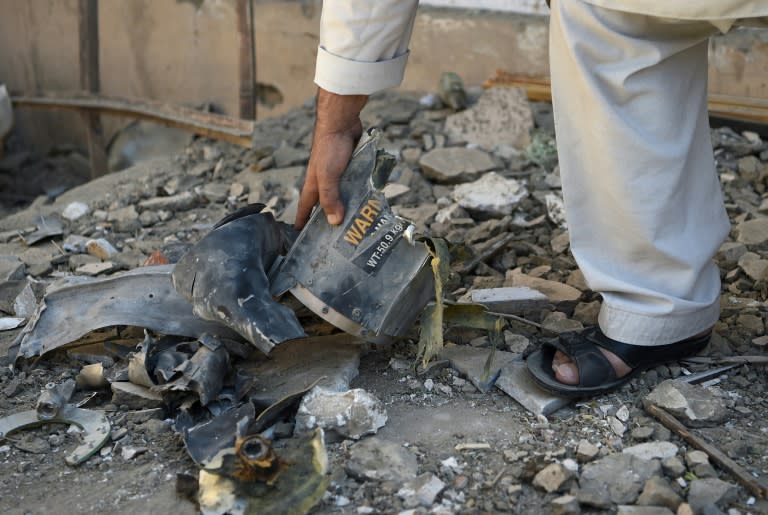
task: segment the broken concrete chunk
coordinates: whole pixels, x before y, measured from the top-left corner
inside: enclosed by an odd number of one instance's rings
[[[88,254],[96,257],[104,261],[107,260],[119,252],[110,242],[103,238],[99,238],[97,239],[92,239],[86,242],[85,247]]]
[[[117,232],[130,232],[139,228],[139,215],[134,205],[130,205],[109,211],[106,221],[111,222]]]
[[[552,515],[581,515],[581,510],[576,497],[572,495],[566,495],[553,499],[549,504],[549,513]]]
[[[481,173],[497,168],[497,165],[489,154],[482,150],[458,147],[434,149],[420,157],[419,163],[425,175],[437,183],[450,184],[473,181],[479,177]]]
[[[485,375],[485,365],[490,353],[491,349],[457,345],[448,343],[439,354],[440,359],[448,360],[453,368],[469,380],[482,392],[487,392],[495,383],[504,367],[512,363],[518,357],[511,353],[499,350],[495,351],[488,376]]]
[[[475,105],[464,111],[448,116],[445,123],[445,132],[452,140],[473,143],[490,150],[499,145],[511,145],[517,149],[523,150],[530,144],[530,132],[534,126],[534,121],[532,112],[524,90],[517,88],[492,88],[484,91]]]
[[[630,454],[643,459],[662,459],[669,458],[677,454],[678,448],[675,444],[665,441],[652,441],[624,448],[622,452],[626,454]]]
[[[545,197],[545,201],[548,218],[555,224],[562,229],[567,229],[564,201],[560,195],[555,193],[548,193]]]
[[[65,208],[62,212],[62,217],[69,221],[75,221],[90,213],[90,207],[86,204],[82,202],[70,202]]]
[[[523,273],[521,269],[518,268],[507,272],[504,285],[506,287],[528,287],[543,293],[550,301],[555,303],[578,300],[581,296],[581,291],[569,285],[554,281],[533,277]]]
[[[768,260],[761,258],[757,253],[747,252],[738,259],[738,265],[753,281],[759,281],[765,278],[768,271]]]
[[[76,268],[74,273],[88,276],[95,276],[112,271],[115,267],[111,261],[103,261],[105,262],[91,263],[85,264]]]
[[[580,462],[585,463],[593,460],[599,453],[599,448],[587,440],[580,440],[577,447],[576,452],[576,456]]]
[[[154,408],[158,408],[163,406],[163,399],[159,394],[152,391],[149,388],[128,382],[112,382],[111,387],[113,394],[112,399],[112,403],[118,406],[124,405],[133,410],[140,410]]]
[[[721,480],[716,478],[696,479],[691,483],[688,495],[688,502],[695,513],[702,513],[705,507],[709,505],[714,505],[722,508],[727,506],[738,498],[738,489],[736,485]]]
[[[15,281],[24,279],[25,269],[25,265],[17,256],[0,255],[0,285],[8,281]]]
[[[618,505],[616,515],[676,515],[672,511],[665,507],[657,506],[647,506],[625,505]]]
[[[492,216],[502,216],[511,214],[519,202],[528,195],[528,191],[522,183],[513,179],[507,179],[494,172],[488,172],[476,181],[456,186],[453,191],[453,198],[460,206],[469,211],[481,213]]]
[[[668,411],[679,419],[686,425],[690,427],[714,427],[726,419],[728,415],[728,410],[723,399],[717,397],[703,386],[690,384],[686,382],[673,380],[666,380],[658,385],[651,393],[646,396],[645,401],[664,409]]]
[[[607,508],[614,504],[627,504],[635,502],[646,482],[652,477],[661,475],[661,466],[657,460],[644,460],[629,454],[614,454],[585,465],[579,478],[580,490],[578,496],[581,503],[590,505],[599,508]]]
[[[208,183],[203,186],[202,194],[210,203],[221,203],[226,201],[229,195],[229,186],[222,183]]]
[[[425,473],[407,482],[398,490],[397,494],[403,501],[406,507],[414,507],[421,506],[428,508],[432,506],[438,496],[447,485],[432,473]]]
[[[533,480],[533,485],[544,490],[549,493],[557,492],[563,490],[567,483],[574,475],[562,465],[558,463],[551,463],[536,474]]]
[[[737,241],[749,245],[758,245],[768,241],[768,217],[762,217],[751,220],[742,222],[737,225],[735,229],[737,236]]]
[[[540,388],[531,378],[524,361],[516,360],[503,367],[495,385],[519,403],[530,412],[535,415],[541,415],[546,416],[565,406],[571,401],[567,398],[556,396]]]
[[[324,429],[327,433],[334,432],[344,437],[359,440],[363,435],[374,434],[386,423],[387,415],[382,403],[374,396],[362,389],[355,389],[344,392],[334,392],[325,390],[321,388],[315,388],[302,399],[296,417],[296,431],[300,433],[318,427]]]
[[[193,208],[197,203],[197,198],[195,194],[189,191],[185,191],[175,195],[164,197],[157,197],[139,202],[139,207],[144,210],[159,210],[184,211]]]
[[[401,484],[417,477],[418,464],[416,456],[400,444],[375,437],[370,437],[355,443],[350,449],[350,458],[346,465],[346,472],[356,478],[363,480],[390,481]]]
[[[470,298],[473,303],[480,304],[486,307],[489,311],[508,314],[521,314],[527,310],[543,308],[550,304],[547,296],[536,290],[526,287],[504,287],[500,288],[480,289],[470,291]]]
[[[663,506],[671,510],[676,511],[678,507],[684,500],[672,489],[667,480],[661,477],[652,477],[645,484],[642,492],[637,500],[637,504],[643,506]]]
[[[94,364],[85,365],[75,379],[78,386],[81,390],[97,390],[110,385],[104,374],[104,367],[102,363],[92,363]]]

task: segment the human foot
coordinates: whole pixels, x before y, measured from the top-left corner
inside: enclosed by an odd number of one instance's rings
[[[552,363],[552,368],[558,381],[565,384],[574,385],[579,383],[579,374],[577,366],[569,356],[558,350],[555,354]],[[599,349],[613,368],[617,378],[622,378],[631,372],[632,368],[625,363],[622,359],[612,352],[604,348]],[[692,338],[696,339],[711,333],[711,328],[694,335]]]
[[[625,344],[607,337],[597,328],[591,328],[581,332],[561,334],[558,339],[546,342],[540,348],[527,357],[527,367],[536,382],[545,389],[560,395],[575,397],[586,397],[612,391],[628,381],[638,372],[671,361],[678,360],[699,353],[709,342],[711,331],[707,330],[687,339],[671,344],[650,347]]]

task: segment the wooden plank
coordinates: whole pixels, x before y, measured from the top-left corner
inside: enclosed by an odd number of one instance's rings
[[[164,125],[190,131],[203,136],[221,140],[249,148],[252,144],[254,125],[252,121],[235,119],[224,115],[204,112],[189,108],[158,102],[99,96],[79,93],[70,95],[56,94],[46,94],[34,97],[16,96],[10,97],[15,108],[36,108],[56,110],[71,110],[98,113],[109,115],[122,116],[150,121]]]
[[[747,121],[768,124],[768,100],[715,94],[708,94],[708,107],[710,115],[740,121]],[[529,100],[551,102],[551,88],[549,79],[532,78],[512,74],[498,69],[496,75],[486,80],[483,85],[486,89],[492,87],[519,87],[526,90]]]
[[[256,73],[255,50],[255,36],[253,18],[253,0],[237,0],[237,16],[239,43],[239,106],[241,119],[250,120],[256,119]]]
[[[94,94],[100,92],[99,37],[98,10],[98,0],[79,0],[79,48],[80,86],[82,90]],[[90,161],[92,179],[107,173],[107,164],[101,120],[99,112],[87,112],[82,115],[87,128],[88,150]]]

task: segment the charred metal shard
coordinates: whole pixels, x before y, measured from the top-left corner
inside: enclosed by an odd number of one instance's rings
[[[10,352],[12,358],[19,356],[27,358],[43,354],[72,342],[94,330],[112,326],[124,325],[142,327],[161,333],[195,337],[208,333],[238,339],[237,333],[218,323],[201,319],[194,315],[191,305],[175,292],[170,280],[173,265],[140,268],[101,279],[72,277],[51,285],[31,321],[20,334]]]
[[[214,351],[205,346],[201,345],[192,357],[177,366],[175,370],[181,374],[181,376],[166,384],[154,387],[153,391],[194,391],[199,395],[200,403],[205,406],[215,399],[221,390],[223,385],[224,379],[229,369],[229,355],[225,348],[221,347]]]
[[[83,432],[82,436],[83,442],[71,453],[65,457],[66,464],[75,465],[82,463],[99,450],[110,437],[111,427],[107,417],[102,413],[80,408],[73,405],[65,404],[74,390],[74,379],[58,385],[50,385],[40,396],[36,410],[30,410],[14,414],[0,419],[0,441],[15,431],[47,424],[73,424],[79,427]]]
[[[330,482],[330,478],[327,474],[328,466],[323,434],[320,429],[313,434],[281,441],[281,448],[273,447],[276,459],[283,463],[284,470],[276,477],[271,485],[259,480],[248,481],[229,477],[204,470],[200,471],[198,499],[201,511],[204,515],[279,513],[300,515],[308,513],[322,498]],[[244,440],[249,444],[255,440]],[[265,451],[259,445],[258,451]]]
[[[269,352],[276,344],[305,335],[293,311],[287,307],[273,300],[266,272],[284,249],[290,244],[292,227],[275,220],[271,213],[258,213],[263,206],[254,204],[228,216],[181,258],[173,273],[173,283],[178,293],[193,304],[195,314],[205,319],[218,321],[233,329],[265,353]]]
[[[40,216],[36,221],[36,229],[34,232],[23,237],[24,242],[28,245],[33,245],[38,242],[51,237],[61,236],[64,232],[64,225],[62,220],[56,215],[49,216]]]
[[[75,379],[70,379],[58,385],[54,383],[50,383],[46,385],[46,389],[42,392],[37,402],[36,409],[38,416],[41,420],[49,420],[55,417],[58,413],[70,399],[75,390],[76,384]]]
[[[376,343],[389,341],[406,333],[434,292],[431,272],[428,267],[429,255],[424,245],[413,241],[413,226],[406,220],[394,215],[381,190],[395,164],[395,158],[377,147],[379,133],[373,129],[357,148],[342,178],[339,192],[347,210],[342,225],[330,226],[322,210],[316,210],[278,269],[272,274],[273,294],[281,295],[287,290],[313,312],[346,332]]]

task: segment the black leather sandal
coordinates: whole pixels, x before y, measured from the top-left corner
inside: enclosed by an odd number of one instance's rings
[[[576,398],[595,396],[613,391],[626,383],[642,371],[665,363],[682,359],[696,354],[705,348],[711,337],[711,332],[701,336],[693,337],[671,344],[655,346],[629,345],[609,338],[597,327],[579,332],[564,333],[554,340],[546,343],[528,356],[526,362],[528,370],[537,384],[546,390],[561,396]],[[578,369],[579,383],[574,385],[565,384],[558,381],[552,368],[553,357],[558,349],[572,359]],[[601,347],[614,353],[633,369],[624,377],[617,377],[612,365],[600,350]]]

